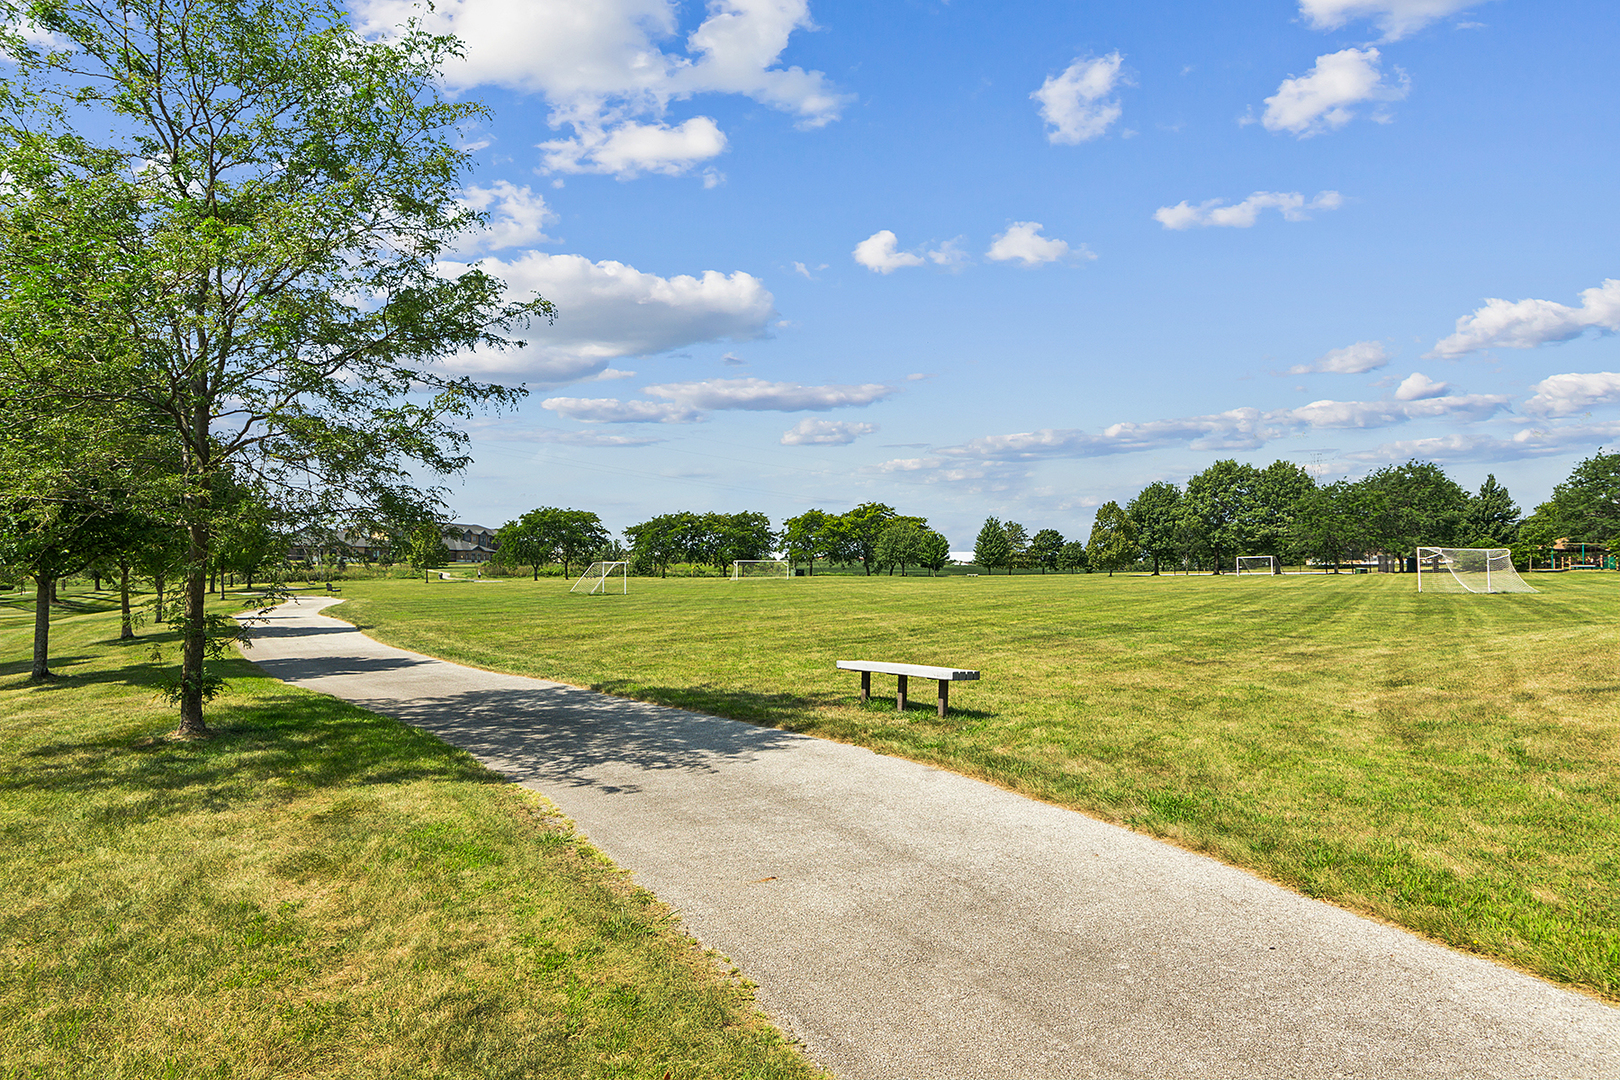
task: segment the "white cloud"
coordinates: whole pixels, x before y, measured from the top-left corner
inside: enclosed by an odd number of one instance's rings
[[[1620,374],[1609,372],[1569,373],[1554,375],[1536,384],[1531,388],[1535,393],[1525,404],[1526,411],[1534,414],[1555,417],[1573,415],[1584,412],[1594,406],[1620,403]]]
[[[1076,144],[1099,137],[1121,116],[1122,108],[1117,100],[1106,100],[1118,84],[1126,82],[1120,75],[1122,56],[1116,51],[1101,58],[1077,58],[1061,75],[1048,77],[1030,97],[1040,103],[1039,114],[1051,128],[1046,135],[1052,144]]]
[[[1212,414],[1152,421],[1115,423],[1095,433],[1076,429],[1051,429],[983,437],[938,450],[934,459],[902,459],[889,463],[890,472],[931,468],[928,462],[950,462],[965,459],[1009,463],[1051,458],[1089,458],[1184,446],[1199,451],[1255,450],[1274,440],[1319,430],[1379,428],[1421,419],[1483,420],[1507,408],[1509,399],[1503,396],[1451,395],[1408,401],[1343,402],[1324,399],[1298,408],[1266,411],[1247,406]]]
[[[1380,53],[1376,48],[1348,49],[1320,56],[1308,75],[1284,79],[1274,96],[1264,99],[1267,107],[1261,121],[1268,131],[1287,131],[1302,139],[1342,127],[1355,117],[1352,107],[1365,102],[1390,102],[1406,97],[1410,80],[1396,68],[1398,83],[1387,82],[1379,69]],[[1381,113],[1374,113],[1374,119],[1387,119]]]
[[[898,239],[892,230],[883,229],[857,244],[852,253],[854,260],[874,272],[886,274],[900,268],[923,265],[924,258],[918,254],[897,251]]]
[[[1271,192],[1259,191],[1237,204],[1225,205],[1222,199],[1207,200],[1195,206],[1183,201],[1175,206],[1160,207],[1153,215],[1166,229],[1181,230],[1196,226],[1249,228],[1254,225],[1261,210],[1268,208],[1277,208],[1285,220],[1293,222],[1308,220],[1310,211],[1339,209],[1344,201],[1337,191],[1324,191],[1308,201],[1299,192]]]
[[[711,117],[697,116],[673,127],[660,123],[644,124],[629,120],[608,131],[594,124],[578,123],[575,138],[548,141],[537,145],[543,152],[543,166],[547,171],[569,173],[607,173],[629,180],[645,172],[679,176],[698,163],[725,152],[728,139]],[[705,186],[713,188],[714,184],[705,176]]]
[[[488,228],[463,238],[457,249],[458,253],[465,254],[482,251],[494,252],[517,247],[531,247],[551,240],[543,231],[547,225],[558,220],[557,215],[548,208],[542,195],[535,193],[526,185],[519,187],[503,179],[488,187],[470,186],[463,191],[460,201],[465,205],[488,215]]]
[[[540,322],[519,334],[530,343],[526,349],[503,352],[478,352],[451,360],[451,366],[485,375],[497,373],[526,377],[552,386],[601,373],[616,358],[656,354],[698,343],[725,339],[743,341],[766,337],[776,315],[773,296],[759,279],[742,272],[660,277],[614,261],[593,262],[582,256],[530,252],[514,260],[485,259],[481,268],[505,280],[511,295],[518,297],[539,293],[559,308],[555,324]],[[442,272],[457,273],[466,267],[446,263]]]
[[[1385,366],[1392,357],[1383,344],[1377,341],[1362,341],[1342,348],[1331,350],[1311,363],[1290,368],[1287,374],[1329,373],[1346,374],[1359,374]]]
[[[1527,348],[1574,339],[1592,328],[1604,333],[1620,331],[1620,280],[1607,279],[1600,285],[1581,292],[1581,307],[1572,307],[1547,300],[1529,299],[1512,302],[1496,298],[1488,299],[1485,306],[1457,320],[1454,333],[1438,342],[1427,356],[1442,358],[1453,358],[1492,347]]]
[[[779,442],[784,445],[847,445],[862,436],[878,431],[877,425],[869,423],[805,419],[786,431]]]
[[[390,37],[408,18],[419,18],[427,31],[455,35],[464,44],[464,57],[447,65],[443,78],[453,91],[487,84],[545,96],[553,127],[572,126],[576,135],[550,148],[556,163],[546,166],[564,171],[597,171],[623,160],[633,172],[673,172],[705,158],[698,151],[715,148],[719,133],[712,120],[700,117],[710,132],[661,123],[670,103],[704,93],[739,94],[793,115],[802,127],[818,127],[836,119],[851,97],[836,90],[821,72],[779,66],[779,59],[794,31],[813,29],[807,0],[710,0],[704,22],[685,39],[685,50],[668,48],[677,36],[680,3],[668,0],[443,0],[430,7],[407,0],[356,0],[351,6],[362,34]]]
[[[666,440],[653,436],[636,436],[613,434],[598,431],[541,428],[524,431],[498,434],[499,441],[521,441],[594,447],[637,447],[655,444]],[[560,401],[581,400],[577,399],[554,399]]]
[[[1449,384],[1435,381],[1421,373],[1414,372],[1399,384],[1395,392],[1395,398],[1400,401],[1414,401],[1445,396],[1449,391]]]
[[[1093,259],[1097,257],[1084,247],[1073,249],[1065,241],[1040,236],[1043,225],[1036,222],[1015,222],[1007,230],[996,236],[985,256],[994,261],[1020,261],[1024,266],[1029,267],[1056,261],[1072,253],[1080,258]]]
[[[756,378],[717,379],[646,386],[645,392],[686,407],[707,410],[798,411],[822,411],[835,408],[868,405],[894,394],[897,388],[881,384],[811,386],[786,382],[773,382]]]
[[[593,398],[556,397],[543,400],[542,407],[573,419],[590,423],[687,423],[698,422],[704,419],[701,412],[686,406],[664,402],[626,401],[610,398],[597,399]]]
[[[1386,442],[1371,450],[1346,454],[1348,459],[1372,463],[1382,463],[1413,458],[1438,461],[1506,461],[1539,457],[1613,443],[1620,438],[1620,420],[1590,424],[1567,424],[1523,429],[1506,438],[1487,434],[1459,433],[1427,438]]]
[[[1352,19],[1372,18],[1383,32],[1385,41],[1393,41],[1410,34],[1436,20],[1471,6],[1474,0],[1300,0],[1300,13],[1313,28],[1321,30],[1338,29]]]

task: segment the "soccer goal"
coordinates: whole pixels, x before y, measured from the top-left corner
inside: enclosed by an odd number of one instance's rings
[[[783,559],[772,560],[733,560],[731,580],[736,581],[746,578],[786,578],[791,576],[790,561]]]
[[[1266,555],[1256,556],[1237,556],[1236,561],[1236,571],[1238,575],[1251,574],[1274,575],[1278,572],[1275,557]]]
[[[601,594],[606,596],[611,590],[611,577],[618,576],[621,580],[621,594],[628,594],[628,561],[614,561],[612,562],[595,562],[584,572],[569,591],[573,594],[583,587],[587,587],[587,595]]]
[[[1514,568],[1508,548],[1461,548],[1419,547],[1417,551],[1418,591],[1441,593],[1534,593],[1538,591],[1522,580]]]

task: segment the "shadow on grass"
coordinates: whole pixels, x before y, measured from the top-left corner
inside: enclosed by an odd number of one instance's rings
[[[61,738],[14,752],[0,780],[0,792],[86,795],[84,815],[107,823],[152,819],[204,810],[216,811],[277,798],[292,798],[322,789],[427,780],[451,780],[498,783],[500,778],[436,738],[332,698],[289,690],[248,695],[234,701],[228,691],[211,706],[208,719],[215,735],[207,740],[183,741],[150,734],[152,724],[137,724],[79,739]],[[95,673],[73,684],[141,682],[127,668]],[[219,673],[233,679],[258,676],[245,661],[220,663]],[[93,797],[114,788],[135,794],[111,804]]]
[[[531,687],[467,689],[430,698],[366,699],[366,706],[409,723],[470,752],[510,779],[556,786],[594,788],[609,793],[638,792],[637,773],[670,770],[715,773],[723,762],[751,759],[781,748],[800,737],[790,732],[567,686],[538,684]],[[637,697],[660,697],[669,702],[691,692],[674,688],[637,687]],[[784,695],[756,695],[776,700],[778,710],[791,700],[801,713],[807,702]]]

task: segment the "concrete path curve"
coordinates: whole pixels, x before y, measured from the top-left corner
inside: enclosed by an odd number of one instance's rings
[[[948,772],[832,742],[461,666],[382,645],[319,612],[325,599],[281,606],[247,655],[270,675],[362,705],[432,732],[557,803],[598,847],[679,912],[691,932],[757,983],[760,1004],[839,1077],[1620,1077],[1620,1010],[1291,892],[1205,857]]]

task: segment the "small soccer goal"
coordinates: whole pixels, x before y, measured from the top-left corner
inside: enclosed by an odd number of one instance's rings
[[[1278,571],[1275,557],[1267,555],[1237,556],[1236,561],[1236,573],[1241,576],[1246,574],[1253,575],[1259,574],[1270,575],[1275,575]]]
[[[614,561],[612,562],[596,562],[590,565],[570,589],[570,593],[577,593],[582,587],[586,589],[586,595],[608,594],[611,590],[611,580],[615,575],[620,578],[621,594],[628,594],[628,561]]]
[[[1535,593],[1539,591],[1525,583],[1513,566],[1509,548],[1462,548],[1418,547],[1417,554],[1418,592],[1451,593]]]
[[[791,564],[786,559],[776,559],[772,560],[733,560],[731,580],[736,581],[748,578],[786,578],[791,576]]]

